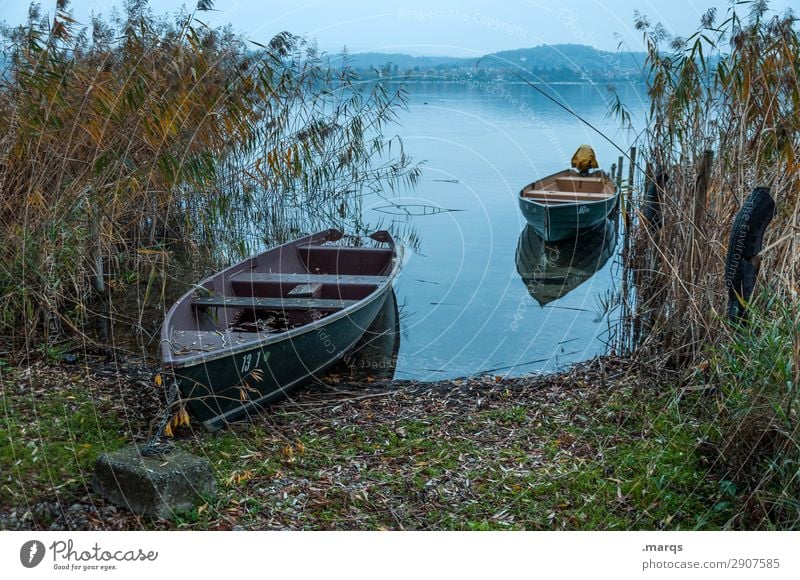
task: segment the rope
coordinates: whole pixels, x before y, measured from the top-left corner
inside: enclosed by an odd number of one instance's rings
[[[140,455],[149,457],[165,455],[174,449],[174,444],[168,440],[162,441],[161,439],[168,424],[171,418],[171,410],[178,396],[178,386],[176,382],[173,382],[167,397],[167,401],[160,421],[157,428],[152,436],[140,450]]]

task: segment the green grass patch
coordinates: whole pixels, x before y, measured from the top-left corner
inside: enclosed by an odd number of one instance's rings
[[[98,405],[89,392],[71,383],[48,391],[46,386],[39,392],[33,387],[25,387],[6,372],[3,378],[0,454],[0,473],[4,474],[0,488],[0,502],[14,504],[22,504],[54,499],[63,489],[90,488],[92,468],[99,454],[116,449],[125,442],[118,417],[104,412],[104,405]],[[30,379],[30,385],[36,385],[35,379]]]

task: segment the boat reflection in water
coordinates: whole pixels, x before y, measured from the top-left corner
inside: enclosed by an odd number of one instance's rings
[[[337,364],[327,373],[327,377],[359,381],[363,381],[368,379],[379,380],[389,380],[394,377],[400,344],[400,319],[396,297],[394,291],[390,290],[387,295],[385,302],[372,324],[364,334],[362,338],[343,358],[341,362]]]
[[[520,236],[516,253],[516,267],[531,296],[542,306],[562,297],[593,276],[606,263],[613,252],[617,241],[617,219],[607,219],[604,224],[582,233],[574,238],[556,242],[546,242],[531,226],[526,226]]]

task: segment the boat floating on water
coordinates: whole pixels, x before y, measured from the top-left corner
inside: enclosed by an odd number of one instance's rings
[[[322,375],[356,345],[381,311],[401,265],[401,258],[390,232],[379,231],[350,245],[341,231],[330,229],[274,248],[236,264],[202,281],[178,300],[167,313],[161,335],[162,364],[168,376],[174,379],[189,411],[211,431],[257,411],[260,406],[285,397],[294,389]]]
[[[566,169],[545,177],[526,186],[519,192],[519,204],[524,217],[530,226],[546,241],[550,242],[573,238],[582,231],[600,225],[617,206],[619,193],[614,181],[601,171],[589,173],[588,169],[598,167],[592,150],[587,146],[582,146],[573,158],[572,165],[579,170]]]

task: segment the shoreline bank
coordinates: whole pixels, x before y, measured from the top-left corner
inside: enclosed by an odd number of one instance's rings
[[[715,529],[724,527],[731,513],[718,507],[722,498],[695,440],[702,435],[700,426],[686,420],[675,422],[669,407],[675,391],[661,387],[669,381],[668,373],[655,380],[652,372],[635,360],[603,356],[556,374],[507,379],[491,377],[424,383],[405,381],[330,382],[303,389],[292,399],[268,407],[258,418],[209,434],[197,424],[176,432],[175,444],[210,461],[220,486],[217,496],[200,507],[167,520],[136,516],[101,500],[91,490],[92,465],[99,454],[146,437],[149,423],[158,411],[160,393],[136,367],[104,363],[87,372],[90,366],[37,363],[25,369],[4,368],[2,375],[7,439],[2,450],[3,472],[8,474],[0,496],[0,529],[204,529]]]

